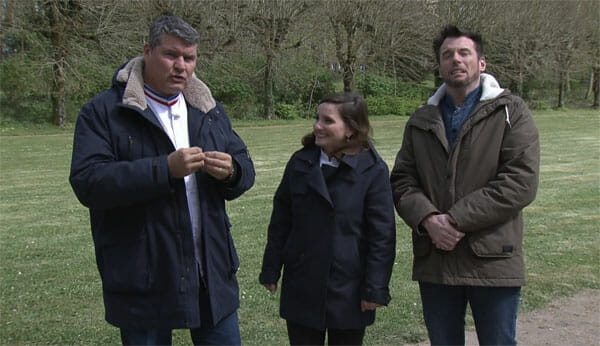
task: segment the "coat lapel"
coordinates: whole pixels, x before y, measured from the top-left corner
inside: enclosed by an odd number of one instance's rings
[[[307,185],[323,198],[333,207],[333,203],[332,201],[319,164],[320,149],[317,146],[309,150],[301,151],[298,156],[301,163],[297,167],[298,171],[306,175]]]
[[[204,134],[200,134],[203,129],[202,122],[205,115],[197,111],[193,108],[188,105],[187,107],[188,119],[187,118],[188,124],[188,130],[189,140],[190,146],[201,146],[200,140]]]

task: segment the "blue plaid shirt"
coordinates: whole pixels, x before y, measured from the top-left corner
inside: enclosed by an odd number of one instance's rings
[[[481,85],[468,94],[463,103],[460,107],[456,107],[450,95],[446,93],[440,103],[440,107],[442,114],[445,127],[445,131],[449,146],[450,149],[453,148],[460,130],[481,98],[482,89]]]

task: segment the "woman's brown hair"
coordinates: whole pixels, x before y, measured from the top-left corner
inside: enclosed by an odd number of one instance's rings
[[[368,118],[368,112],[366,102],[358,93],[352,92],[346,92],[344,93],[335,93],[329,94],[323,97],[319,104],[328,103],[336,105],[342,119],[346,125],[354,134],[347,139],[347,147],[368,149],[372,131]],[[302,137],[302,146],[314,145],[315,141],[315,136],[314,131]]]

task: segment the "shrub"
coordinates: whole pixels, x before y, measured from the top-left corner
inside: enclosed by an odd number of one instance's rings
[[[535,110],[548,110],[549,108],[549,107],[546,102],[545,102],[541,100],[533,100],[528,102],[527,102],[529,106],[530,109]]]
[[[255,106],[257,102],[257,98],[253,90],[247,83],[227,72],[216,69],[204,69],[200,78],[208,85],[214,98],[224,105],[227,110],[230,117],[240,119],[250,118],[254,116]]]
[[[433,92],[431,88],[416,83],[399,81],[389,76],[384,76],[373,73],[362,71],[356,74],[355,86],[358,91],[365,97],[370,115],[410,115],[418,106],[422,105]]]
[[[361,93],[365,98],[370,96],[374,96],[393,95],[394,91],[397,87],[397,82],[392,78],[378,75],[373,73],[360,71],[355,74],[355,89]]]
[[[276,101],[291,104],[302,103],[306,105],[317,103],[326,95],[335,91],[335,77],[328,69],[320,67],[309,61],[297,62],[294,67],[287,70],[282,70],[277,77],[275,88],[275,93]]]
[[[416,108],[423,104],[422,100],[391,96],[372,96],[365,99],[367,104],[368,110],[370,116],[385,115],[396,115],[407,116],[413,113]]]
[[[411,82],[402,82],[388,76],[384,76],[373,73],[360,71],[362,72],[357,73],[355,82],[356,88],[365,98],[370,115],[411,115],[417,107],[423,104],[432,93],[433,89]]]
[[[278,118],[288,120],[299,118],[301,113],[296,105],[281,103],[279,103],[275,105],[275,113]]]
[[[45,82],[49,79],[47,73],[37,74],[32,67],[37,64],[26,56],[17,56],[3,59],[0,70],[1,89],[0,96],[0,107],[2,110],[2,117],[9,117],[19,121],[41,123],[50,121],[51,107],[48,91],[51,87]]]

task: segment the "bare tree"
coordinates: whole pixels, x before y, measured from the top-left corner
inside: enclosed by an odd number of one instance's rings
[[[263,0],[258,2],[251,2],[251,8],[247,27],[251,32],[256,42],[263,50],[266,59],[264,68],[263,91],[264,117],[270,119],[275,118],[274,107],[274,94],[273,90],[275,71],[275,60],[286,47],[286,43],[287,37],[295,21],[301,18],[302,14],[306,12],[309,7],[309,3],[305,1],[271,0]],[[302,42],[295,42],[287,47],[299,47]]]
[[[85,41],[93,41],[96,45],[101,34],[97,24],[106,18],[99,13],[113,5],[109,2],[104,2],[100,4],[90,0],[38,0],[40,1],[23,2],[20,15],[24,15],[24,19],[29,26],[22,29],[25,36],[40,35],[46,39],[49,45],[40,39],[34,41],[37,49],[33,49],[39,58],[39,66],[50,66],[51,74],[51,85],[50,98],[52,106],[52,118],[55,125],[61,127],[65,127],[67,116],[66,112],[67,84],[69,70],[73,75],[77,74],[77,64],[70,63],[77,60],[77,55],[73,52],[81,47],[80,42]]]
[[[386,11],[391,2],[383,1],[369,1],[325,0],[322,5],[328,15],[331,26],[333,30],[335,41],[335,50],[337,59],[342,69],[342,76],[345,92],[354,90],[354,77],[359,60],[365,53],[362,49],[366,42],[374,38],[378,21]]]
[[[435,65],[430,44],[435,33],[431,7],[426,2],[410,1],[395,1],[390,3],[386,10],[379,19],[379,23],[375,28],[374,40],[369,42],[369,51],[374,53],[375,60],[379,62],[384,73],[389,73],[403,80],[421,81],[426,73],[431,71]],[[421,18],[415,22],[413,18]]]

